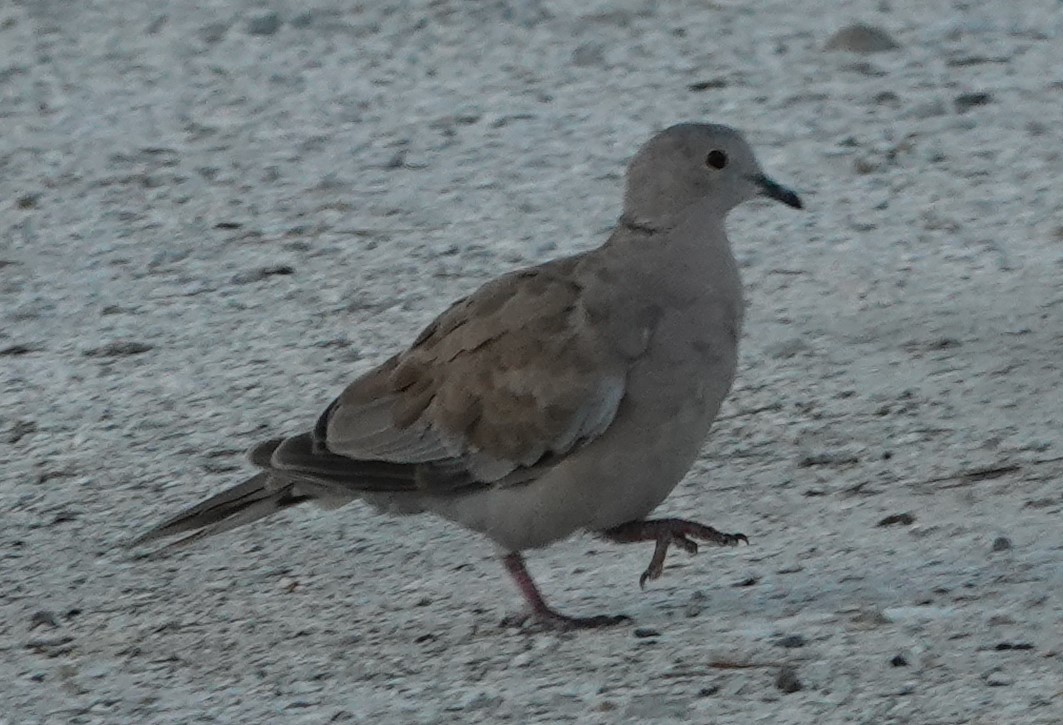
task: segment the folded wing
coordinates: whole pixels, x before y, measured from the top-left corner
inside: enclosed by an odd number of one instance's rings
[[[313,433],[290,439],[273,450],[268,467],[277,472],[350,490],[455,492],[488,485],[512,485],[599,436],[613,420],[624,395],[628,360],[615,353],[590,323],[578,279],[572,272],[579,258],[569,258],[501,277],[455,304],[426,328],[410,348],[350,384],[322,415]]]

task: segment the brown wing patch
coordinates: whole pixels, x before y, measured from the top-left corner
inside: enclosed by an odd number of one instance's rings
[[[571,258],[501,277],[453,305],[422,332],[412,347],[361,378],[346,389],[323,418],[327,451],[354,459],[367,458],[417,465],[416,487],[445,488],[501,480],[552,455],[559,455],[598,435],[610,423],[623,392],[627,361],[612,354],[589,323],[581,301],[582,289],[571,272],[578,258]]]
[[[406,412],[424,405],[426,392],[432,399],[422,408],[426,421],[445,435],[461,439],[475,451],[528,466],[550,451],[553,443],[563,438],[573,419],[597,392],[600,376],[620,371],[602,370],[603,352],[581,317],[580,287],[569,278],[540,267],[497,280],[450,310],[432,332],[403,355],[391,378],[394,389],[402,389],[400,409]],[[401,416],[405,424],[413,423],[408,415]],[[460,317],[466,322],[460,325],[450,317]]]

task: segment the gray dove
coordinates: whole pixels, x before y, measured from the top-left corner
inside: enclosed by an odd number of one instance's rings
[[[723,225],[729,210],[760,195],[801,209],[800,197],[765,176],[747,143],[736,130],[722,125],[686,123],[666,128],[643,145],[628,166],[622,215],[608,239],[598,248],[505,274],[487,283],[443,312],[404,350],[356,379],[328,406],[309,432],[259,443],[248,455],[260,473],[170,518],[138,538],[134,545],[193,531],[170,546],[186,544],[309,501],[331,508],[358,499],[381,511],[396,514],[432,513],[484,535],[498,546],[502,561],[539,622],[561,629],[611,625],[628,618],[621,616],[568,617],[547,605],[526,568],[523,554],[586,530],[618,543],[655,542],[654,554],[639,583],[660,577],[670,544],[695,553],[697,540],[733,546],[747,537],[679,518],[647,518],[691,469],[733,380],[743,315],[742,285]]]

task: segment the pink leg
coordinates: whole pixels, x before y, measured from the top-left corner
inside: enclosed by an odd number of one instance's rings
[[[645,541],[655,541],[655,549],[649,565],[639,578],[640,586],[644,588],[647,580],[655,580],[661,576],[669,545],[674,544],[691,554],[698,552],[697,543],[692,539],[698,539],[722,546],[734,546],[741,542],[748,543],[748,538],[742,533],[723,533],[709,526],[688,520],[673,518],[632,521],[602,532],[605,538],[618,543],[631,543]]]
[[[543,598],[526,567],[523,557],[520,553],[515,552],[504,556],[502,560],[504,565],[517,584],[520,591],[530,606],[532,615],[545,625],[559,629],[580,629],[601,627],[615,625],[630,619],[623,615],[603,615],[587,617],[571,617],[561,614],[549,606]]]

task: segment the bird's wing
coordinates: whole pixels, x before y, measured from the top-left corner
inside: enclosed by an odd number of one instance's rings
[[[630,357],[617,351],[597,321],[602,311],[588,312],[578,270],[579,256],[504,275],[453,305],[425,329],[410,348],[351,383],[327,409],[310,435],[297,437],[275,449],[270,459],[272,470],[340,485],[351,490],[453,492],[488,485],[507,485],[525,480],[537,469],[549,465],[602,434],[609,427],[624,396]]]

